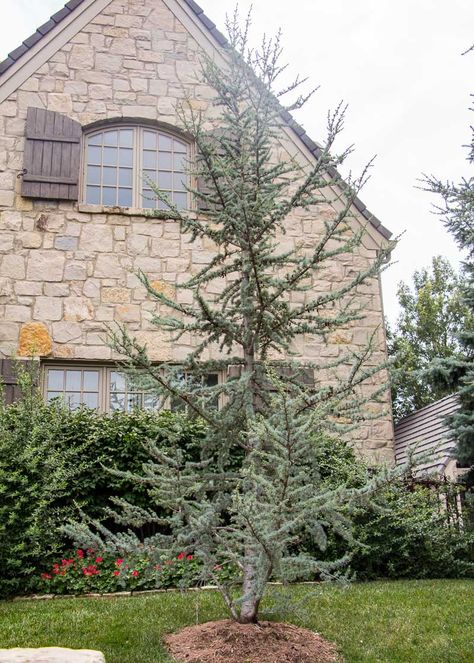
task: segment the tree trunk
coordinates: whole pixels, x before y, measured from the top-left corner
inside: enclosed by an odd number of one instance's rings
[[[255,568],[254,563],[250,558],[254,556],[254,551],[247,549],[246,554],[247,559],[244,566],[243,583],[242,587],[244,599],[242,603],[239,618],[240,623],[258,623],[258,611],[260,600],[255,594],[255,584],[256,580],[255,575]]]

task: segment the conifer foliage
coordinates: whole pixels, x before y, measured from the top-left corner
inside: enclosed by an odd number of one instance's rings
[[[371,336],[363,349],[347,346],[338,356],[302,366],[293,352],[302,335],[325,343],[328,335],[363,319],[364,286],[376,277],[394,245],[388,243],[364,269],[349,271],[347,277],[328,288],[314,287],[324,270],[358,250],[368,230],[353,219],[353,203],[367,175],[366,170],[359,179],[342,180],[336,170],[351,150],[333,155],[334,142],[343,127],[344,107],[328,116],[328,138],[311,165],[301,166],[296,159],[280,159],[277,146],[284,137],[289,111],[298,109],[312,96],[299,94],[300,80],[278,91],[282,72],[280,39],[265,40],[256,51],[248,48],[248,20],[242,29],[236,16],[228,24],[229,41],[225,65],[205,58],[201,76],[215,92],[212,117],[199,115],[184,103],[181,113],[182,126],[194,140],[198,151],[193,171],[199,186],[189,189],[197,201],[198,212],[182,213],[156,188],[157,196],[168,202],[192,246],[213,245],[213,258],[177,287],[188,296],[175,300],[155,289],[143,273],[140,278],[161,309],[151,322],[174,339],[193,338],[195,348],[178,365],[154,366],[145,349],[123,329],[112,330],[112,342],[136,378],[207,422],[207,433],[197,460],[178,448],[165,454],[151,441],[146,442],[151,459],[138,479],[150,487],[150,509],[138,509],[122,501],[117,504],[116,518],[136,529],[150,520],[162,526],[160,532],[140,542],[157,560],[166,558],[173,549],[192,553],[202,561],[207,577],[218,586],[234,619],[244,623],[256,621],[266,584],[271,578],[287,580],[316,576],[328,580],[344,575],[345,558],[321,563],[299,549],[298,542],[308,536],[324,550],[328,527],[350,539],[349,506],[367,498],[383,479],[379,476],[361,489],[323,487],[317,457],[318,440],[343,433],[369,415],[368,403],[386,398],[387,386],[372,378],[383,368],[380,329]],[[315,242],[283,243],[290,216],[317,217],[322,204],[329,210]],[[116,536],[98,528],[110,545],[123,550],[139,545],[133,531]],[[238,597],[223,579],[225,568],[237,570],[241,590]],[[220,384],[211,384],[205,376],[218,370],[227,376]],[[283,105],[291,92],[297,97],[294,103]]]

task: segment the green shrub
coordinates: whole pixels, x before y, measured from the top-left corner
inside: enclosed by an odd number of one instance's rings
[[[19,379],[24,399],[6,407],[0,397],[0,595],[35,591],[39,569],[45,571],[55,559],[63,557],[72,543],[60,529],[70,518],[77,519],[79,507],[90,517],[101,517],[112,496],[124,498],[138,505],[146,504],[146,488],[107,472],[106,467],[139,472],[149,457],[140,442],[152,438],[162,447],[177,443],[192,456],[199,456],[199,443],[204,431],[202,423],[168,411],[157,414],[138,410],[131,413],[98,414],[91,410],[83,409],[72,412],[59,404],[44,404],[40,395],[32,386],[33,378],[28,373],[20,372]]]

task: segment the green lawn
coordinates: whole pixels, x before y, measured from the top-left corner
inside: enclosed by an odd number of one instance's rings
[[[330,587],[319,588],[298,611],[285,620],[313,629],[337,643],[347,663],[474,663],[474,581],[409,581],[354,584],[347,591]],[[174,593],[98,599],[67,599],[29,602],[0,602],[0,647],[29,646],[60,646],[98,649],[104,651],[108,663],[171,663],[161,644],[161,635],[189,624],[221,618],[226,615],[219,597],[215,592],[192,592],[185,594]],[[298,586],[290,591],[297,603],[309,589],[304,586]],[[273,588],[266,605],[271,605],[277,592]]]

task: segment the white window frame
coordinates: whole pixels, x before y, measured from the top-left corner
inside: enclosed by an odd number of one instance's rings
[[[132,203],[130,208],[146,210],[148,212],[158,208],[158,200],[156,207],[144,207],[141,203],[143,179],[140,169],[143,147],[143,131],[153,131],[184,143],[187,147],[186,157],[189,163],[193,163],[195,156],[194,144],[186,137],[179,133],[158,125],[135,122],[124,122],[120,123],[102,124],[85,131],[83,137],[81,155],[82,165],[80,171],[80,203],[86,205],[95,205],[95,203],[89,203],[86,198],[87,180],[87,155],[88,139],[95,134],[100,134],[106,131],[120,129],[131,129],[136,137],[133,141],[132,148],[133,152],[132,163]],[[186,209],[192,209],[192,197],[187,190],[187,200]],[[188,186],[194,187],[195,183],[188,173],[185,173]],[[102,207],[107,206],[102,203],[97,204]],[[121,207],[114,204],[112,207]],[[175,171],[171,170],[172,176]],[[103,186],[102,181],[99,186]],[[164,212],[167,210],[159,210]]]
[[[101,413],[112,413],[116,411],[128,412],[128,410],[112,410],[110,407],[110,398],[111,372],[121,372],[119,367],[108,364],[97,364],[86,362],[61,362],[49,361],[42,364],[41,377],[41,392],[46,403],[47,402],[48,382],[47,378],[48,370],[91,370],[99,372],[98,401],[97,411]],[[169,397],[162,400],[162,403],[154,410],[146,410],[150,412],[156,412],[166,409],[171,409],[171,398]],[[222,383],[224,379],[224,373],[216,371],[212,373],[217,375],[218,384]],[[223,405],[223,395],[219,394],[219,410]],[[145,394],[145,391],[137,389],[135,392]]]

